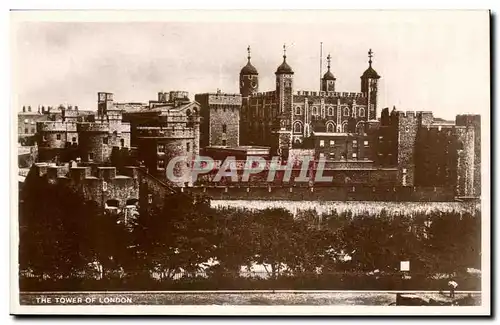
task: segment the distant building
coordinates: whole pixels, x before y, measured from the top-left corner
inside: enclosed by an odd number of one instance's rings
[[[191,181],[190,172],[191,164],[195,156],[199,154],[200,132],[200,104],[189,100],[187,91],[173,91],[169,93],[159,92],[157,101],[150,101],[148,105],[140,105],[118,104],[118,107],[123,107],[123,120],[131,124],[132,136],[132,145],[137,148],[137,157],[151,174],[165,181],[169,181],[166,174],[168,165],[171,159],[178,156],[184,157],[184,161],[176,163],[174,169],[174,175],[179,179],[173,183],[179,186],[183,186]]]

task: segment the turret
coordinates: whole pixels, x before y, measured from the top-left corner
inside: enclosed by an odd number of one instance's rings
[[[321,90],[326,92],[331,91],[335,92],[335,83],[336,79],[333,74],[330,70],[331,58],[330,54],[328,54],[327,59],[327,64],[328,70],[324,75],[322,79],[322,83]]]
[[[258,92],[258,72],[256,68],[251,64],[251,57],[250,46],[248,46],[247,51],[248,51],[247,64],[241,69],[240,74],[240,94],[245,98],[252,94]]]
[[[373,53],[371,48],[368,53],[369,59],[369,67],[365,71],[361,77],[361,91],[368,99],[368,120],[376,119],[377,113],[377,102],[378,84],[378,80],[380,77],[376,71],[372,67],[372,61]]]

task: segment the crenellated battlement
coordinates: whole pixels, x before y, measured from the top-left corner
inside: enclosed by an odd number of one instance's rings
[[[55,121],[43,121],[41,122],[37,122],[37,132],[76,132],[77,128],[77,127],[76,123],[71,122]]]
[[[149,127],[145,126],[137,127],[138,137],[156,137],[177,139],[190,138],[194,138],[194,130],[193,128],[176,125],[172,126],[166,127]]]
[[[276,93],[275,91],[269,91],[265,92],[258,92],[252,95],[252,97],[257,97],[264,98],[273,97],[277,94]]]
[[[48,181],[52,183],[59,179],[70,179],[73,181],[78,182],[84,180],[100,180],[111,181],[117,179],[134,179],[138,178],[138,167],[131,166],[125,167],[125,175],[121,175],[117,174],[116,167],[74,166],[69,166],[69,164],[63,165],[62,166],[49,163],[35,163],[33,166],[36,176],[41,177],[46,176]]]
[[[77,132],[93,132],[108,133],[110,130],[109,123],[103,123],[87,122],[83,122],[81,123],[77,123]]]
[[[242,103],[242,98],[241,94],[216,93],[211,93],[209,94],[208,95],[208,101],[209,105],[241,105]]]
[[[323,91],[298,91],[297,90],[296,95],[300,96],[321,97],[345,98],[365,98],[366,94],[362,93],[350,92],[335,92],[331,91],[327,92]]]

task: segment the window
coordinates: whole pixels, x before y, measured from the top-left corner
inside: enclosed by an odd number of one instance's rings
[[[356,159],[357,157],[357,153],[352,153],[352,158]]]
[[[328,107],[328,114],[329,116],[333,116],[334,114],[334,108],[332,107]]]
[[[326,126],[326,132],[334,132],[334,124],[332,123],[328,123]]]
[[[222,140],[222,146],[226,146],[227,145],[227,141],[226,140]]]
[[[106,144],[107,146],[108,142],[108,137],[104,137],[103,140],[103,144]]]
[[[124,139],[120,139],[121,147],[124,147],[125,141]]]
[[[222,132],[225,133],[227,132],[227,126],[228,125],[224,124],[222,126]]]
[[[43,135],[42,138],[43,141],[47,141],[46,136],[47,135]]]
[[[364,146],[367,147],[369,146],[369,143],[366,139],[364,142]]]
[[[319,157],[322,158],[326,157],[325,156],[324,153],[319,153]]]
[[[35,134],[36,133],[36,129],[34,128],[32,128],[31,131],[31,133]]]
[[[302,114],[301,111],[301,107],[296,106],[298,107],[295,108],[295,115],[301,115]]]
[[[161,159],[159,159],[158,162],[158,169],[164,169],[165,167],[165,160]]]
[[[158,149],[157,149],[159,153],[164,153],[165,151],[165,145],[163,144],[158,144]]]
[[[186,148],[187,152],[190,152],[190,144],[188,141],[186,144]]]
[[[93,153],[89,153],[88,156],[88,160],[91,161],[93,160],[94,156],[94,154]]]
[[[26,118],[24,121],[25,124],[28,124],[29,122],[28,118],[27,120]]]
[[[335,145],[335,141],[334,140],[330,140],[329,142],[330,146],[334,146]]]
[[[318,109],[315,105],[313,108],[312,115],[318,115]]]
[[[324,147],[325,145],[325,144],[324,140],[320,140],[320,147]]]
[[[300,122],[296,122],[295,124],[294,122],[294,128],[293,126],[294,132],[295,133],[302,133],[302,124]]]
[[[331,159],[335,159],[335,153],[334,152],[330,152],[329,154],[329,158]]]
[[[353,147],[357,147],[357,140],[353,140],[352,143]]]
[[[56,138],[57,140],[61,140],[61,135],[60,134],[56,134]]]
[[[359,108],[359,112],[358,113],[360,117],[365,117],[365,109],[363,108]]]
[[[72,137],[72,142],[76,142],[76,137]]]
[[[25,128],[24,132],[26,135],[29,131],[28,128]]]
[[[349,108],[348,107],[344,107],[344,111],[343,109],[344,113],[344,116],[349,116]]]

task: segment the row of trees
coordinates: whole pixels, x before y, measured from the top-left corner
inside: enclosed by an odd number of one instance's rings
[[[238,278],[242,267],[262,266],[268,278],[318,276],[335,273],[362,274],[373,272],[399,274],[399,261],[411,261],[411,274],[430,276],[436,273],[458,273],[469,267],[480,267],[480,214],[436,213],[429,215],[389,215],[384,212],[376,216],[331,213],[320,217],[313,211],[306,211],[294,216],[284,209],[271,209],[256,211],[237,209],[212,209],[208,201],[198,197],[194,203],[191,197],[181,194],[165,198],[164,208],[140,208],[138,217],[125,226],[120,215],[109,215],[93,202],[83,202],[77,194],[57,185],[47,187],[41,182],[27,190],[20,205],[20,268],[26,276],[42,279],[92,278],[97,279],[121,278],[134,279],[149,279],[153,275],[162,280],[173,279],[181,273],[188,278],[203,273],[212,278]]]

